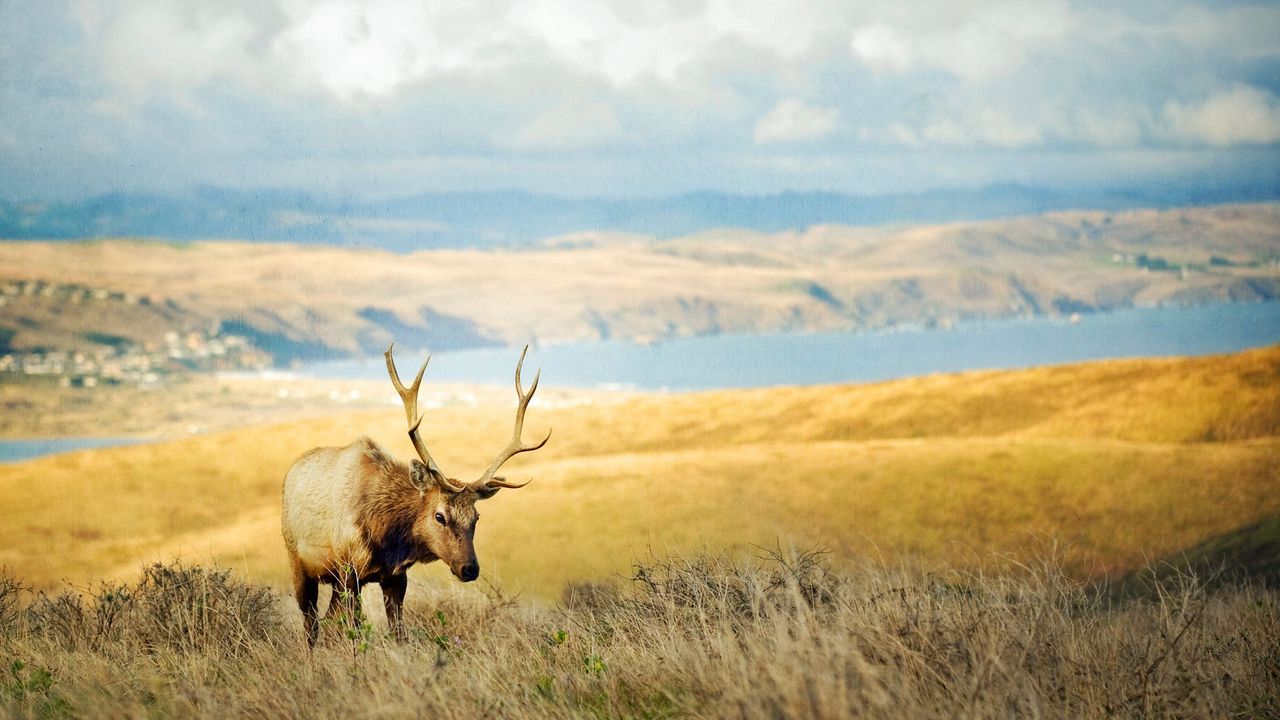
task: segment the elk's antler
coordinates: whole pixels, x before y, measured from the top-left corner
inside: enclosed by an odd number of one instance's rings
[[[550,429],[543,441],[527,446],[522,444],[522,428],[526,409],[538,386],[540,375],[539,370],[527,394],[523,390],[521,382],[521,370],[528,348],[526,344],[515,371],[515,387],[519,400],[512,437],[507,447],[498,454],[493,462],[478,481],[472,483],[472,487],[499,488],[521,488],[528,483],[513,484],[505,482],[502,478],[496,478],[495,474],[506,461],[518,454],[537,450],[543,447],[549,440],[551,434]]]
[[[411,387],[406,389],[401,382],[393,358],[393,342],[384,353],[389,375],[393,385],[400,396],[405,409],[408,426],[408,434],[419,457],[429,470],[449,489],[456,493],[466,487],[452,484],[437,467],[419,433],[419,427],[424,415],[417,414],[417,401],[419,388],[425,371],[430,360],[429,355],[417,373]]]

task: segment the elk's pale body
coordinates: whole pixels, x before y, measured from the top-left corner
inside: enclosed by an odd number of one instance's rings
[[[284,480],[282,526],[286,547],[307,575],[321,577],[333,569],[350,565],[360,576],[366,576],[373,570],[371,553],[363,540],[357,517],[357,505],[365,456],[372,441],[363,439],[341,448],[327,447],[313,449],[299,458],[289,470]]]

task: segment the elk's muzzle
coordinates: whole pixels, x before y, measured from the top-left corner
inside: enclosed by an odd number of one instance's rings
[[[479,576],[480,570],[477,562],[470,562],[460,567],[456,574],[458,578],[464,582],[470,582],[476,580]]]

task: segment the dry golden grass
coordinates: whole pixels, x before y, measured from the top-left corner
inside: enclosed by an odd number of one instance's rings
[[[846,557],[920,558],[923,562],[977,568],[998,553],[1027,558],[1060,541],[1066,569],[1078,576],[1114,574],[1280,512],[1280,347],[1219,357],[1108,362],[1010,372],[967,373],[861,386],[794,388],[638,397],[625,402],[530,410],[528,437],[554,425],[553,442],[541,452],[512,460],[511,476],[535,482],[484,503],[476,541],[485,579],[514,591],[553,597],[567,581],[593,580],[625,571],[636,555],[786,541],[821,544]],[[254,580],[282,586],[287,576],[278,518],[281,477],[296,455],[315,445],[343,444],[366,433],[407,458],[402,414],[391,408],[222,432],[151,445],[80,452],[0,468],[0,564],[36,587],[83,586],[99,577],[132,577],[141,562],[181,556],[190,562],[216,561]],[[447,408],[429,413],[423,431],[443,468],[461,478],[477,476],[510,430],[509,407]],[[415,569],[416,584],[449,582],[445,570]]]
[[[291,420],[383,406],[390,391],[386,384],[363,380],[320,381],[294,378],[265,379],[194,374],[166,377],[163,384],[140,386],[59,387],[55,378],[39,378],[0,383],[0,437],[18,438],[84,436],[175,438],[197,433]]]
[[[0,714],[16,717],[316,717],[727,718],[1274,717],[1280,709],[1280,593],[1247,587],[1208,593],[1197,577],[1177,576],[1145,598],[1119,604],[1063,575],[1051,561],[1000,575],[940,574],[865,566],[835,574],[813,554],[780,552],[747,561],[705,555],[638,564],[631,582],[571,587],[558,607],[440,590],[413,599],[406,614],[411,639],[397,645],[375,621],[329,625],[315,651],[307,652],[296,610],[272,607],[271,593],[221,572],[156,566],[138,584],[104,586],[93,598],[21,596],[0,577]]]
[[[260,376],[195,374],[165,377],[161,384],[136,386],[60,387],[54,378],[34,378],[19,382],[0,382],[0,438],[28,438],[79,436],[95,436],[174,439],[199,433],[350,413],[362,410],[400,407],[400,399],[386,380],[309,378],[285,373]],[[510,387],[434,383],[422,389],[421,402],[444,406],[509,405]],[[543,401],[555,405],[620,402],[629,398],[628,392],[547,388],[540,391]]]

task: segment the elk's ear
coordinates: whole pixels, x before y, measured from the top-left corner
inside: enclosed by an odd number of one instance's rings
[[[494,496],[501,488],[498,486],[486,486],[480,486],[476,491],[479,500],[485,500]],[[501,478],[497,478],[496,479],[501,480]]]
[[[438,476],[440,475],[439,471],[428,468],[424,463],[417,459],[411,460],[411,470],[410,479],[414,486],[423,492],[433,485],[443,486]]]
[[[438,468],[430,467],[415,458],[411,463],[411,481],[422,493],[433,486],[438,488],[442,493],[449,494],[461,491],[456,482],[450,482]]]

